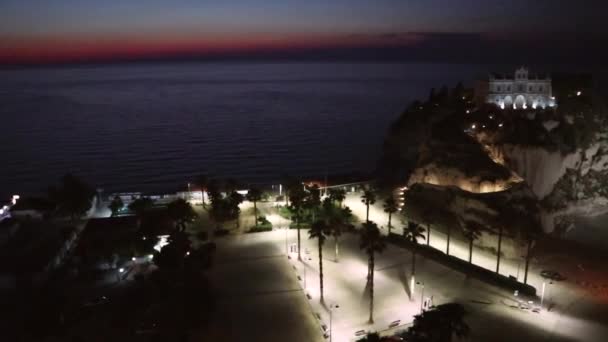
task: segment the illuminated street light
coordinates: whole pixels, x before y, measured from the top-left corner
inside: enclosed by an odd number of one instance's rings
[[[136,261],[136,257],[132,257],[131,259],[134,263]]]
[[[123,273],[124,272],[124,268],[119,268],[119,273]]]

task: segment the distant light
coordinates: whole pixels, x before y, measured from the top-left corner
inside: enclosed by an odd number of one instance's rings
[[[470,112],[470,110],[467,109],[466,112],[468,115]]]
[[[146,240],[146,236],[144,236],[143,235],[142,240]]]
[[[464,96],[463,95],[462,100],[465,100],[467,98]]]
[[[481,128],[486,128],[485,124],[481,126],[483,127]]]
[[[152,255],[154,254],[149,254],[148,257],[151,261],[152,260],[154,256]]]
[[[119,273],[123,273],[124,272],[124,268],[119,268]]]
[[[503,123],[499,123],[498,127],[503,127]]]
[[[189,256],[190,255],[190,251],[187,251],[186,254],[186,256]]]
[[[19,201],[20,197],[19,195],[13,195],[12,198],[12,205],[15,205],[17,201],[18,199]]]
[[[505,108],[504,102],[500,104],[500,108],[504,110]]]
[[[491,113],[488,117],[491,119],[494,119],[494,117]]]
[[[583,93],[581,91],[577,91],[576,96],[579,96]]]
[[[476,124],[472,124],[471,127],[471,129],[476,129]]]
[[[132,257],[131,261],[132,259],[132,261],[136,261],[136,257]]]

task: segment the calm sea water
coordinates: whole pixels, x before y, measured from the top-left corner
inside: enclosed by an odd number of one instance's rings
[[[13,193],[33,193],[43,191],[67,172],[73,172],[107,191],[167,191],[182,187],[200,173],[234,178],[253,183],[277,182],[283,174],[308,176],[373,170],[388,126],[412,100],[427,96],[430,87],[438,87],[443,84],[453,85],[460,80],[467,82],[489,70],[483,66],[420,64],[336,64],[270,63],[232,64],[189,63],[185,64],[153,64],[44,69],[0,70],[0,195],[3,199]]]

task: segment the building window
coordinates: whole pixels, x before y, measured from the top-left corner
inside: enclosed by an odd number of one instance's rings
[[[511,91],[511,87],[509,85],[507,88],[507,91],[511,92],[509,91]]]

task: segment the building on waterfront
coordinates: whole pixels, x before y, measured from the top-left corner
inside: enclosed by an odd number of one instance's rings
[[[501,74],[490,74],[487,80],[479,81],[476,86],[475,93],[476,100],[479,105],[486,103],[494,104],[503,109],[530,109],[553,107],[557,106],[552,90],[552,81],[550,76],[546,75],[530,75],[526,67],[521,67],[512,74],[507,75]]]

